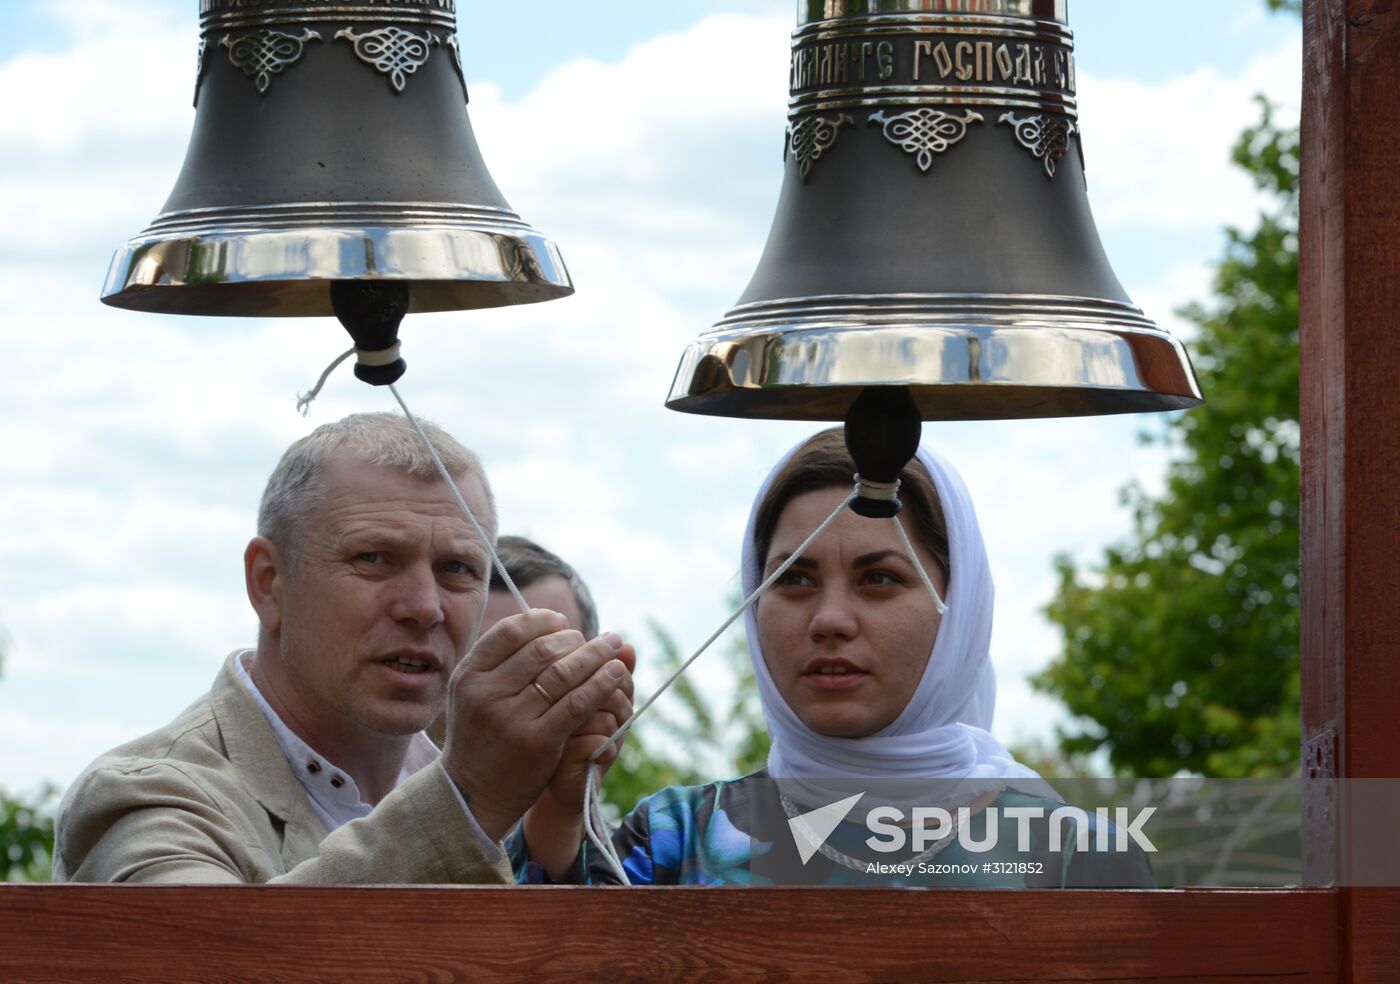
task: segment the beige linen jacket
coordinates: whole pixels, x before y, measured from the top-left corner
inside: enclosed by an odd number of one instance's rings
[[[368,884],[373,883],[512,883],[511,871],[499,846],[490,858],[439,760],[422,769],[382,800],[369,816],[349,822],[329,835],[287,762],[266,717],[234,673],[231,655],[208,692],[167,727],[110,751],[91,765],[65,795],[58,815],[53,872],[54,881],[99,882]]]

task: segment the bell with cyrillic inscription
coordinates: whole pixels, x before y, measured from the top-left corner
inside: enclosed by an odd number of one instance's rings
[[[921,419],[979,419],[1062,416],[1183,409],[1203,402],[1183,346],[1131,302],[1108,264],[1089,208],[1076,102],[1073,41],[1063,0],[804,0],[793,36],[785,175],[775,218],[757,271],[735,307],[684,352],[666,404],[675,410],[742,417],[840,420],[867,387],[907,387]]]

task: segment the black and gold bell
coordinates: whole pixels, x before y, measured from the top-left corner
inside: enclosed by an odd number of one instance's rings
[[[1147,318],[1128,298],[1108,264],[1089,210],[1077,111],[1074,51],[1064,0],[801,0],[792,49],[785,176],[773,226],[754,277],[734,308],[684,352],[666,405],[687,412],[748,417],[840,420],[867,387],[906,387],[921,419],[1021,418],[1181,409],[1203,402],[1182,344]]]
[[[479,153],[466,110],[467,89],[459,52],[454,0],[258,0],[201,0],[201,31],[195,87],[196,118],[183,169],[159,217],[115,254],[101,299],[117,307],[164,313],[243,316],[332,315],[332,283],[375,282],[405,297],[408,311],[468,309],[548,300],[572,293],[572,284],[556,246],[520,219],[497,189]]]

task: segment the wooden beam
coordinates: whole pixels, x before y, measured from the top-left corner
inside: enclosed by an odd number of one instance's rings
[[[1388,0],[1305,0],[1300,247],[1302,486],[1302,667],[1304,766],[1310,774],[1357,778],[1400,778],[1400,540],[1400,166],[1400,6]],[[1340,959],[1345,979],[1359,983],[1394,980],[1400,961],[1400,909],[1391,890],[1347,889],[1342,893]],[[1341,879],[1369,863],[1338,835],[1338,796],[1308,796],[1305,806],[1305,853],[1312,878]]]
[[[1356,778],[1400,777],[1400,565],[1400,166],[1400,7],[1387,0],[1307,0],[1305,23],[1300,286],[1301,346],[1303,649],[1305,739],[1336,729],[1338,774]]]
[[[0,979],[31,981],[279,981],[657,981],[661,980],[879,982],[1014,981],[1334,981],[1339,892],[1331,891],[913,891],[846,889],[684,888],[680,889],[167,887],[0,886]]]

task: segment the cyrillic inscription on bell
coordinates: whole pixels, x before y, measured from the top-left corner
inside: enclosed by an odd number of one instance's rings
[[[684,352],[667,403],[672,409],[731,416],[839,420],[866,386],[908,386],[923,419],[1014,418],[1182,409],[1202,402],[1185,349],[1130,301],[1107,262],[1089,209],[1077,108],[1074,46],[1062,0],[803,0],[792,44],[785,176],[773,226],[754,277],[734,308]]]
[[[540,301],[571,294],[572,284],[556,246],[521,220],[502,196],[481,158],[469,121],[453,0],[327,3],[323,0],[200,0],[201,31],[195,77],[196,118],[184,165],[169,200],[151,225],[116,252],[102,296],[115,307],[181,314],[293,316],[331,315],[330,283],[347,280],[394,280],[409,284],[409,311],[454,310]]]

